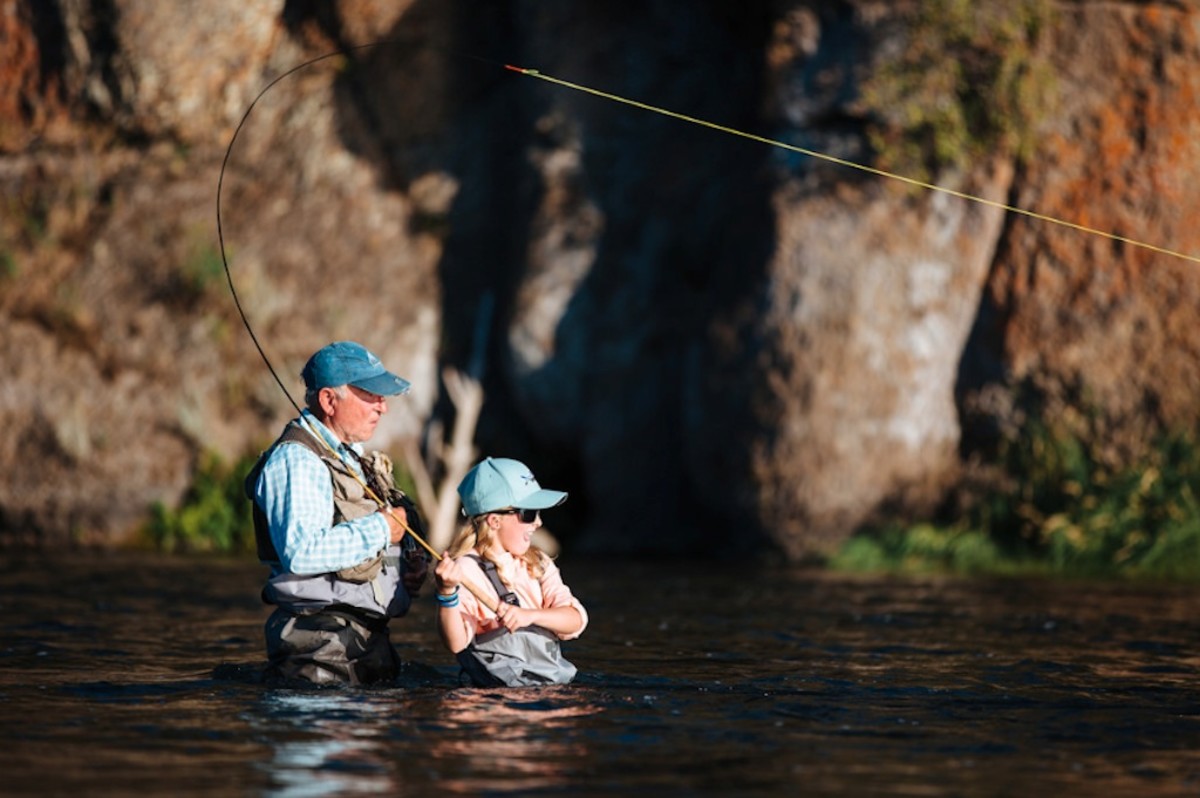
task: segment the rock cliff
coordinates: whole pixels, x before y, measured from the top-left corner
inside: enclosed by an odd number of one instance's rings
[[[1200,236],[1187,218],[1200,204],[1196,143],[1200,18],[1194,3],[1060,3],[1042,44],[1055,79],[1026,157],[1000,150],[937,173],[938,184],[988,203],[923,190],[517,74],[510,63],[756,135],[867,164],[875,157],[859,89],[882,55],[903,48],[910,3],[766,1],[746,3],[496,3],[263,0],[173,4],[142,0],[3,0],[0,4],[0,361],[3,365],[0,536],[5,544],[122,541],[154,501],[177,502],[206,451],[233,458],[261,448],[293,412],[242,326],[222,270],[215,211],[220,176],[221,230],[235,286],[259,343],[294,398],[306,355],[331,339],[360,339],[414,384],[373,441],[392,449],[451,412],[438,385],[439,365],[466,363],[483,303],[493,298],[480,450],[527,460],[544,482],[573,491],[558,526],[574,545],[593,550],[698,552],[716,546],[745,551],[766,544],[797,560],[830,551],[864,521],[883,513],[927,513],[955,486],[963,464],[1032,387],[1047,412],[1087,422],[1122,458],[1158,429],[1197,429],[1199,264],[1003,211],[1006,203],[1182,252],[1200,253]]]

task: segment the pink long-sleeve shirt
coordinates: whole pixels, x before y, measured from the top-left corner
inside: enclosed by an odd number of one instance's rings
[[[578,638],[588,626],[588,613],[564,582],[556,564],[547,557],[544,562],[544,573],[540,579],[533,577],[528,571],[523,560],[518,560],[505,550],[489,556],[495,562],[500,579],[516,593],[522,608],[547,609],[570,605],[578,611],[582,622],[578,629],[569,634],[558,635],[560,639],[568,640]],[[473,627],[476,637],[500,627],[494,612],[481,604],[474,594],[465,587],[459,591],[460,599],[459,611],[469,627]],[[464,581],[495,601],[495,590],[479,563],[471,556],[465,555],[456,559],[463,571]]]

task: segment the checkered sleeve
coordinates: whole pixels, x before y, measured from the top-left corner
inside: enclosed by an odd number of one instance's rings
[[[389,541],[388,522],[382,515],[374,513],[362,518],[332,526],[334,507],[330,473],[319,457],[301,445],[285,444],[277,447],[265,463],[257,486],[256,497],[267,518],[271,536],[285,571],[300,574],[327,573],[355,565],[378,553]]]

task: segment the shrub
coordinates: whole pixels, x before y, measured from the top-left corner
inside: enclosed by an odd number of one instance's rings
[[[1002,451],[1002,461],[1017,490],[1010,492],[994,491],[982,497],[957,518],[942,524],[895,525],[865,530],[851,539],[830,563],[835,567],[856,570],[944,570],[978,572],[1048,572],[1076,576],[1136,576],[1200,581],[1200,448],[1190,435],[1167,436],[1157,442],[1140,462],[1118,469],[1107,466],[1094,450],[1075,437],[1032,422]]]
[[[243,492],[243,481],[256,461],[256,457],[247,457],[228,467],[219,456],[209,453],[202,457],[191,486],[178,509],[171,509],[158,502],[151,509],[151,517],[146,534],[155,548],[168,552],[252,553],[255,549],[251,504]]]
[[[1024,0],[979,4],[963,0],[925,0],[917,4],[899,47],[885,49],[861,89],[861,99],[873,121],[868,133],[881,167],[925,180],[944,167],[961,167],[987,153],[996,152],[1024,157],[1031,151],[1037,124],[1049,102],[1052,74],[1048,59],[1040,53],[1040,41],[1053,19],[1053,5],[1047,0]]]

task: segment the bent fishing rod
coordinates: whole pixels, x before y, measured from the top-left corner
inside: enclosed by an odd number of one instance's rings
[[[269,372],[311,435],[315,438],[340,462],[347,466],[347,470],[360,485],[369,497],[436,561],[444,559],[397,513],[392,505],[381,497],[367,484],[367,480],[338,453],[325,437],[318,432],[303,412],[273,366],[252,327],[238,295],[227,258],[221,211],[222,192],[225,173],[238,137],[258,102],[275,86],[286,78],[308,67],[325,60],[359,50],[391,43],[382,41],[327,53],[294,66],[270,81],[250,103],[230,138],[219,173],[216,196],[216,221],[220,254],[229,289],[241,321]],[[490,596],[466,580],[462,584],[486,607],[494,613],[499,606]]]

